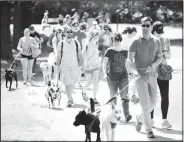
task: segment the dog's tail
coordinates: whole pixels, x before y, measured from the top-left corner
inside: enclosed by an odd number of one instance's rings
[[[90,98],[90,104],[91,112],[92,114],[95,110],[95,103],[93,98]]]

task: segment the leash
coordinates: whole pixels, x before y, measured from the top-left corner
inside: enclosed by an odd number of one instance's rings
[[[19,52],[10,66],[8,70],[12,68],[12,64],[13,65],[15,61],[18,57],[20,54],[20,52]]]
[[[131,79],[131,83],[130,81],[128,85],[127,85],[114,96],[111,98],[104,104],[95,111],[94,110],[94,114],[96,111],[98,113],[101,109],[103,107],[108,104],[112,101],[124,90],[129,86],[135,82],[142,77],[140,76],[138,76],[132,80]]]

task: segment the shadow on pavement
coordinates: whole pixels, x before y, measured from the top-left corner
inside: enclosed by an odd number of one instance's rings
[[[121,120],[119,124],[120,125],[130,125],[135,126],[136,124],[136,122],[126,122],[122,120]]]
[[[88,106],[81,104],[75,104],[70,108],[80,108],[84,109]]]
[[[151,141],[177,141],[175,139],[162,136],[158,135],[155,134],[155,138],[147,138]],[[138,132],[144,134],[146,137],[146,133],[144,132]]]
[[[171,134],[175,134],[182,135],[182,131],[171,129],[165,129],[159,128],[155,128],[156,130],[162,133]]]

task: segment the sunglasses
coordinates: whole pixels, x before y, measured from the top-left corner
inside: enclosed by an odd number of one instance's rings
[[[66,33],[73,33],[73,31],[69,31]]]
[[[106,30],[110,30],[108,29],[103,29]]]
[[[151,26],[149,25],[144,25],[144,24],[140,26],[145,27],[149,28]]]

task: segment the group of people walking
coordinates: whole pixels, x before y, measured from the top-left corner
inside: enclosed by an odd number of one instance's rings
[[[157,102],[157,83],[159,87],[161,96],[162,124],[163,128],[168,128],[173,127],[168,123],[167,117],[169,102],[169,80],[166,79],[159,73],[158,68],[160,64],[167,64],[167,59],[171,56],[169,39],[165,38],[163,35],[163,23],[157,21],[153,23],[152,19],[148,17],[144,17],[140,22],[142,30],[139,35],[135,27],[128,27],[121,33],[113,33],[113,32],[109,24],[105,24],[100,27],[96,21],[93,22],[92,26],[82,32],[79,21],[74,20],[71,25],[69,25],[60,21],[49,38],[48,43],[56,57],[56,65],[53,67],[56,72],[55,78],[64,84],[68,100],[67,106],[70,107],[74,104],[73,95],[73,91],[76,84],[80,84],[81,76],[86,76],[86,82],[82,89],[81,94],[84,100],[88,101],[89,96],[87,90],[93,82],[93,97],[96,104],[99,103],[97,95],[99,83],[100,80],[105,80],[109,89],[111,98],[112,97],[117,94],[118,90],[125,88],[120,94],[124,115],[127,122],[131,120],[132,116],[129,111],[129,96],[133,99],[139,99],[142,110],[140,114],[136,118],[136,130],[140,132],[143,122],[145,125],[146,133],[148,138],[153,138],[154,134],[152,130],[154,114],[154,109]],[[31,57],[31,46],[35,46],[39,48],[40,39],[36,41],[35,36],[31,36],[30,29],[26,28],[24,32],[24,37],[20,38],[18,48],[21,54],[21,61],[23,69],[24,84],[31,83],[32,69],[34,59]],[[136,76],[140,77],[130,88],[126,87]],[[117,103],[116,98],[113,103]]]

